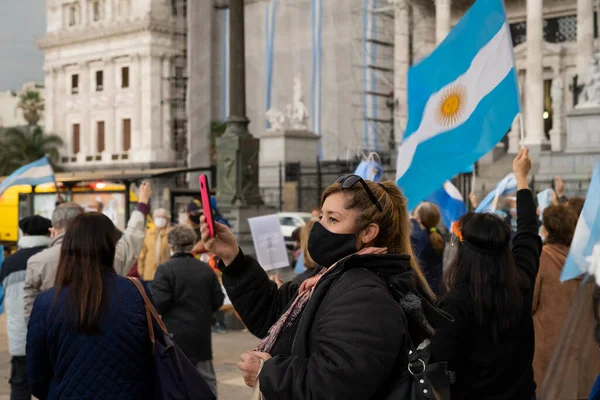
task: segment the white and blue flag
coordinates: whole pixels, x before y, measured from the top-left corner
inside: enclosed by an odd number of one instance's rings
[[[477,0],[474,4],[431,55],[410,69],[408,73],[408,123],[398,155],[397,182],[409,201],[408,208],[412,209],[447,180],[462,172],[488,152],[504,137],[520,110],[517,78],[511,37],[504,7],[502,0]]]
[[[514,173],[510,173],[500,181],[499,181],[494,189],[488,193],[488,194],[479,204],[475,211],[476,212],[495,212],[498,204],[498,200],[502,197],[512,194],[516,193],[517,189],[517,184],[516,177]]]
[[[3,194],[5,190],[12,186],[21,185],[27,185],[36,186],[45,183],[54,182],[55,178],[53,169],[48,159],[45,157],[18,169],[0,183],[0,196]]]
[[[354,171],[354,175],[358,175],[365,180],[369,180],[377,183],[381,182],[384,172],[383,166],[382,166],[376,153],[371,153],[368,157],[362,160]]]
[[[443,186],[434,192],[426,198],[426,201],[436,204],[439,208],[445,226],[450,230],[453,222],[457,220],[467,212],[467,208],[465,204],[463,196],[460,192],[450,181],[446,181]]]
[[[588,191],[583,209],[579,219],[571,245],[569,253],[561,274],[561,282],[576,278],[589,271],[589,262],[587,258],[591,256],[593,252],[594,246],[600,243],[600,163],[596,165]]]

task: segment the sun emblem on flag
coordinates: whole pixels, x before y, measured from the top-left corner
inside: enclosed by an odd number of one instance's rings
[[[454,84],[445,90],[439,103],[436,117],[438,123],[443,126],[450,126],[457,122],[462,115],[466,104],[466,90],[464,86],[460,84]]]

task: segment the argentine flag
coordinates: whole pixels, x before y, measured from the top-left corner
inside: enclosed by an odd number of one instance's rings
[[[427,197],[425,200],[438,205],[444,225],[450,230],[453,222],[457,220],[464,215],[467,211],[463,196],[460,192],[450,181],[446,181],[443,186]]]
[[[409,200],[408,208],[412,209],[447,180],[464,171],[496,145],[508,131],[520,108],[512,42],[502,0],[477,0],[446,38],[431,55],[410,69],[408,73],[408,123],[398,155],[397,172],[397,183]]]
[[[48,159],[45,157],[18,169],[0,183],[0,195],[1,197],[5,190],[12,186],[21,185],[27,185],[36,186],[45,183],[54,182],[55,178],[53,169]]]
[[[479,204],[475,211],[479,213],[484,212],[495,212],[497,208],[499,199],[507,195],[517,193],[517,183],[515,174],[511,172],[498,182],[495,188],[491,191],[488,194]]]
[[[600,162],[595,168],[585,201],[584,206],[575,230],[569,253],[561,274],[561,282],[576,278],[587,272],[598,273],[595,271],[589,271],[590,264],[588,259],[593,253],[595,246],[600,244]]]

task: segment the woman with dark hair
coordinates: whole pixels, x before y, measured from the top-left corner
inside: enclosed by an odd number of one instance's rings
[[[568,254],[578,220],[577,212],[569,205],[555,205],[547,208],[543,211],[541,234],[544,240],[544,244],[541,255],[539,272],[535,284],[533,303],[533,318],[535,333],[535,352],[533,364],[538,396],[543,390],[542,385],[567,315],[581,283],[581,278],[561,283],[560,276]],[[582,371],[582,375],[592,373],[591,381],[595,376],[597,371]]]
[[[117,238],[117,231],[110,219],[100,213],[84,213],[75,218],[68,227],[62,245],[55,286],[37,296],[29,322],[27,341],[27,372],[33,395],[40,399],[106,399],[111,398],[134,399],[153,399],[152,371],[153,359],[144,303],[135,286],[125,278],[117,276],[113,267]]]
[[[438,206],[430,202],[423,202],[413,211],[413,231],[411,234],[411,239],[415,250],[415,254],[425,275],[430,286],[436,295],[440,295],[443,271],[443,258],[445,243],[444,239],[437,228],[441,220],[441,215]]]
[[[517,181],[517,207],[518,219],[517,232],[510,250],[510,227],[496,215],[489,213],[478,214],[468,213],[453,225],[453,233],[457,236],[458,248],[445,277],[448,292],[440,303],[440,307],[454,317],[454,322],[439,326],[432,340],[432,357],[437,361],[446,361],[455,381],[451,388],[453,399],[495,399],[528,400],[536,398],[532,364],[534,351],[534,332],[531,312],[534,284],[538,269],[541,249],[535,203],[526,178],[532,166],[527,149],[522,149],[513,162],[513,168]]]

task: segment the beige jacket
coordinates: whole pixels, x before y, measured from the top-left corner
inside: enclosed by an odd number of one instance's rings
[[[64,233],[56,237],[49,248],[28,259],[26,274],[24,292],[24,298],[25,320],[28,323],[36,296],[43,291],[48,289],[54,287],[55,279]],[[141,249],[145,234],[146,218],[141,212],[136,210],[132,214],[127,227],[117,244],[115,256],[114,268],[118,275],[126,276],[136,262]]]
[[[170,251],[167,238],[169,231],[168,229],[163,229],[160,233],[160,250],[157,245],[158,230],[152,229],[147,232],[138,261],[137,268],[139,276],[146,281],[153,281],[158,266],[170,259]]]

